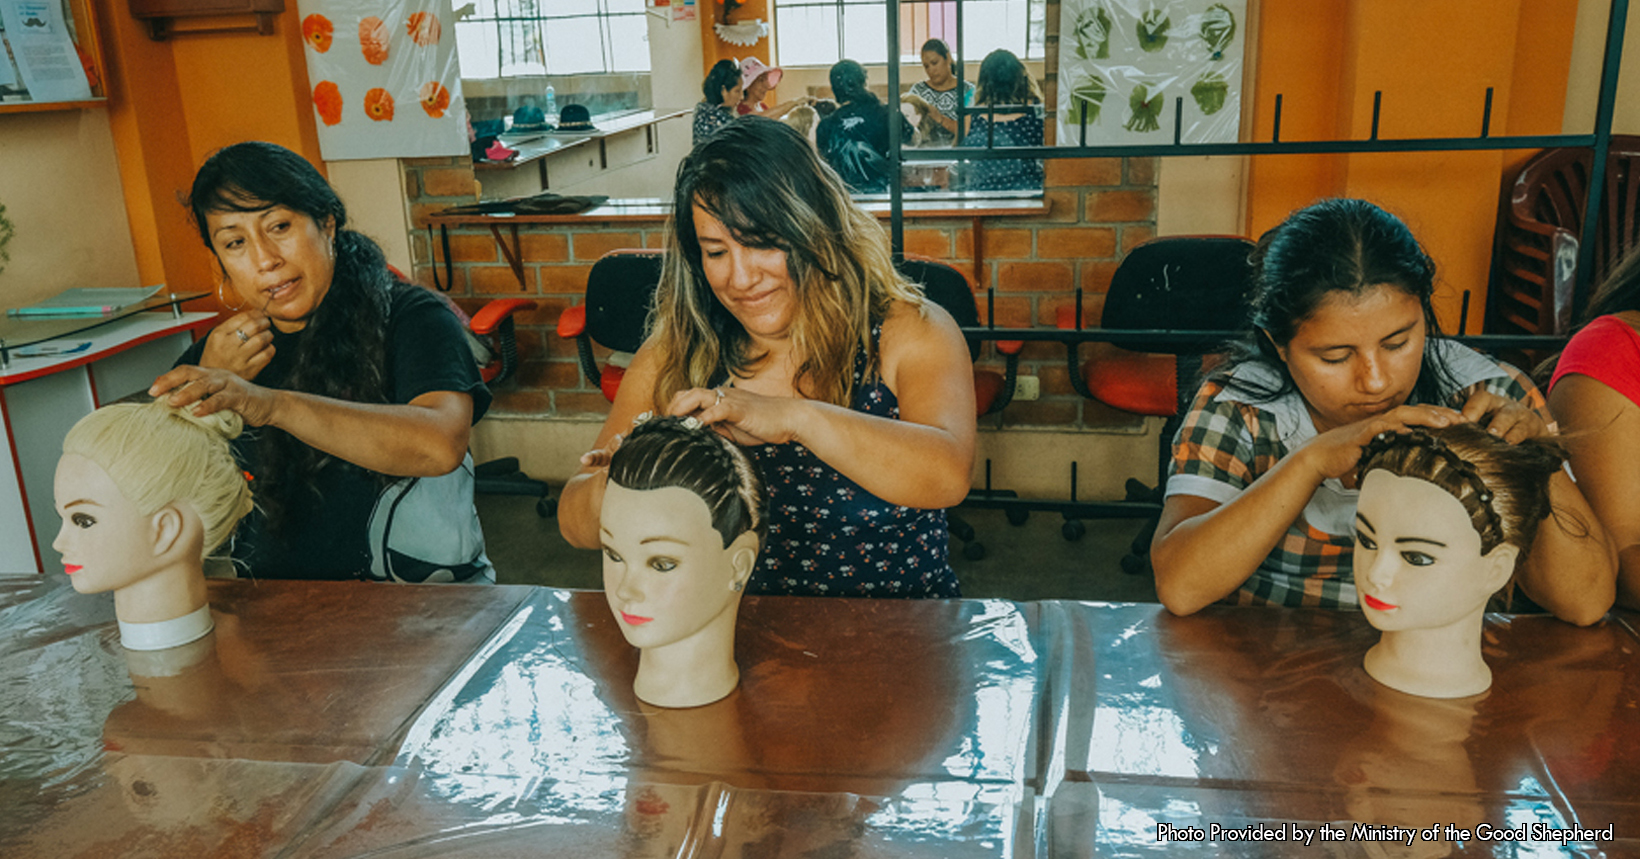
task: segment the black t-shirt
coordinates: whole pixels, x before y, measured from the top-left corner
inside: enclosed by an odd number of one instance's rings
[[[819,152],[852,190],[861,193],[879,193],[888,191],[891,167],[888,157],[890,116],[898,117],[902,125],[902,141],[909,142],[915,131],[899,112],[878,102],[861,99],[843,106],[821,121],[816,132],[816,142]]]
[[[254,510],[241,524],[234,539],[233,554],[241,573],[265,579],[356,579],[371,566],[366,529],[380,485],[367,471],[333,458],[316,474],[317,494],[306,493],[287,503],[288,522],[276,537],[269,538],[262,510]],[[438,298],[421,287],[403,285],[393,288],[386,342],[388,352],[385,370],[391,404],[405,404],[423,394],[438,391],[465,393],[472,397],[474,424],[484,415],[491,401],[458,319]],[[288,335],[274,330],[275,357],[252,382],[263,387],[283,389],[294,364],[296,348],[309,329]],[[241,465],[254,479],[260,465],[255,438],[266,429],[250,428],[232,444]],[[195,342],[176,363],[198,364],[207,341]],[[452,511],[452,515],[476,515],[476,511]]]

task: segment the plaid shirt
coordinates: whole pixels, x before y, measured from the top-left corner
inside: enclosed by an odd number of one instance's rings
[[[1271,401],[1252,404],[1241,401],[1218,380],[1203,384],[1175,439],[1166,495],[1195,495],[1224,505],[1290,453],[1318,435],[1301,396],[1295,391]],[[1337,479],[1324,480],[1304,510],[1249,579],[1223,601],[1234,604],[1355,608],[1358,602],[1353,580],[1353,521],[1357,491],[1345,488]],[[1507,364],[1497,363],[1458,343],[1443,340],[1434,344],[1459,386],[1443,403],[1457,409],[1482,388],[1522,403],[1549,420],[1544,397],[1526,376]],[[1272,369],[1248,362],[1232,371],[1236,379],[1274,387],[1280,382]]]

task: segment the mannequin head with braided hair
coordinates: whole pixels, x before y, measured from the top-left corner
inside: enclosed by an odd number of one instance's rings
[[[690,418],[642,418],[612,457],[600,516],[606,596],[625,638],[642,652],[633,688],[640,700],[666,707],[696,707],[727,696],[738,685],[739,673],[733,658],[733,639],[740,598],[754,569],[766,527],[766,493],[756,469],[740,447]]]
[[[198,612],[206,604],[203,559],[223,544],[253,506],[250,488],[228,445],[243,427],[238,416],[226,411],[203,417],[157,402],[121,403],[98,409],[77,422],[66,435],[54,482],[55,501],[63,523],[52,547],[61,553],[73,587],[83,593],[115,592],[115,610],[127,646],[136,648],[143,633],[127,627],[156,625]],[[195,628],[194,638],[210,628],[207,612]]]
[[[1365,447],[1357,468],[1361,492],[1355,520],[1354,577],[1367,620],[1384,634],[1366,658],[1366,672],[1384,684],[1410,694],[1443,698],[1477,694],[1490,686],[1491,676],[1480,652],[1482,618],[1489,599],[1512,579],[1517,562],[1529,552],[1539,523],[1551,513],[1548,482],[1563,460],[1563,451],[1552,441],[1540,439],[1511,444],[1470,423],[1436,429],[1381,434]]]

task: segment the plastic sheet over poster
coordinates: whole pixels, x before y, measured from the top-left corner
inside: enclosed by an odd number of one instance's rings
[[[448,0],[301,0],[302,32],[322,155],[327,160],[458,155],[469,152],[452,13]]]
[[[1179,141],[1186,143],[1231,142],[1238,140],[1247,23],[1246,0],[1065,0],[1061,5],[1057,109],[1059,146],[1083,145],[1081,126],[1085,117],[1087,145],[1170,143],[1174,140],[1176,116],[1180,116]]]

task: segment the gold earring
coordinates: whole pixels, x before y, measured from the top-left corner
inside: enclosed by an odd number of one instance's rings
[[[220,303],[225,307],[234,312],[237,312],[243,309],[244,305],[242,304],[236,306],[229,303],[225,293],[225,289],[229,283],[229,279],[225,276],[219,280],[217,291]],[[237,290],[235,292],[237,296]]]

